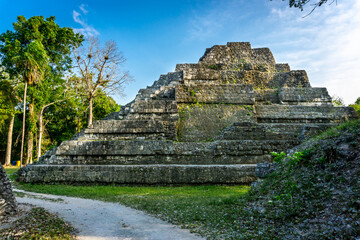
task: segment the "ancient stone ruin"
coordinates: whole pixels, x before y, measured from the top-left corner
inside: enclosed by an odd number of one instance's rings
[[[290,70],[289,64],[277,64],[269,48],[252,48],[249,42],[236,42],[225,45],[216,45],[206,50],[204,55],[197,64],[178,64],[174,72],[163,75],[151,86],[140,90],[135,99],[121,108],[120,112],[113,113],[104,119],[96,122],[90,127],[45,154],[40,161],[25,168],[19,174],[19,181],[29,182],[102,183],[137,184],[164,184],[249,183],[257,179],[254,173],[256,164],[271,161],[271,151],[279,152],[295,146],[305,139],[329,127],[358,116],[352,108],[333,106],[326,88],[312,88],[304,70]]]
[[[11,184],[7,175],[1,164],[0,167],[0,220],[4,217],[13,215],[18,212],[18,208],[17,203],[13,194]]]

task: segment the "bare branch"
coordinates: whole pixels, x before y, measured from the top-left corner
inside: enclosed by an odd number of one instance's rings
[[[89,102],[100,92],[102,91],[108,94],[112,94],[116,93],[121,94],[123,90],[123,84],[132,80],[132,78],[127,71],[122,71],[122,66],[126,61],[126,59],[118,49],[114,41],[107,41],[104,45],[100,45],[98,38],[89,38],[86,45],[78,49],[74,50],[74,56],[79,76],[81,80],[82,87],[87,94]],[[88,122],[91,122],[90,118]]]

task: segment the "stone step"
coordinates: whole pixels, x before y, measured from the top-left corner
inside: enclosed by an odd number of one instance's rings
[[[297,141],[285,140],[245,140],[229,141],[227,140],[204,143],[178,142],[155,140],[131,140],[127,141],[71,141],[63,142],[57,149],[55,153],[57,158],[52,163],[56,162],[59,164],[80,164],[79,162],[84,161],[84,164],[123,164],[213,164],[244,164],[271,161],[270,154],[272,151],[279,152],[284,151],[298,143]]]
[[[292,140],[292,141],[296,140],[296,136],[294,132],[290,131],[282,131],[276,128],[272,128],[271,126],[261,125],[255,123],[247,122],[235,122],[225,129],[222,132],[215,140]]]
[[[213,146],[214,152],[212,153],[216,156],[247,156],[268,155],[272,152],[281,152],[293,147],[299,144],[299,140],[223,140],[214,143],[217,143]]]
[[[176,103],[176,101],[172,100],[156,100],[153,99],[149,100],[140,100],[135,102],[132,110],[131,113],[137,113],[142,114],[155,113],[159,114],[166,113],[177,113],[178,111]]]
[[[256,108],[256,116],[259,123],[334,123],[346,121],[355,117],[357,117],[353,109],[348,107],[319,106],[310,106],[288,105],[257,105]]]
[[[171,165],[175,164],[188,165],[207,165],[220,164],[224,165],[241,164],[255,164],[263,162],[271,162],[272,158],[270,154],[262,155],[245,155],[244,151],[242,155],[237,156],[231,155],[227,156],[219,155],[215,156],[209,152],[208,152],[191,155],[121,155],[64,155],[56,156],[56,159],[49,160],[47,164],[56,165],[126,165],[147,165],[156,164]],[[258,152],[253,151],[252,154],[256,153],[258,154],[263,152],[257,151]]]
[[[161,89],[154,92],[154,93],[150,95],[150,98],[153,99],[168,99],[175,100],[175,85],[171,85],[167,86],[163,86],[159,88]]]
[[[332,103],[331,98],[328,93],[326,88],[282,88],[280,89],[279,90],[279,99],[282,104],[295,105],[325,105],[332,106]]]
[[[317,124],[311,123],[259,123],[259,125],[261,125],[268,129],[270,129],[273,131],[280,132],[278,133],[285,132],[292,133],[298,140],[303,141],[312,137],[322,132],[331,127],[333,127],[337,125],[337,123],[315,123]]]
[[[152,86],[148,86],[148,87],[144,89],[140,89],[138,93],[135,98],[136,102],[138,100],[147,100],[151,98],[156,98],[157,95],[161,95],[161,93],[165,93],[163,94],[165,98],[170,98],[175,96],[170,93],[173,93],[166,90],[168,90],[176,85],[181,81],[182,81],[182,76],[183,76],[182,72],[170,72],[167,74],[161,75],[159,79],[160,80],[155,81]],[[170,88],[165,88],[168,86]]]
[[[262,104],[268,105],[273,104],[280,104],[279,93],[279,89],[256,89],[255,91],[254,89],[255,101],[257,105]]]
[[[255,98],[256,104],[270,105],[273,104],[296,105],[315,106],[321,106],[323,105],[332,106],[331,98],[327,92],[326,88],[299,88],[283,87],[285,88],[273,89],[259,89],[255,90]]]
[[[164,131],[163,125],[161,122],[152,120],[101,120],[93,122],[93,125],[85,129],[84,134],[120,134],[124,133],[126,134],[131,133],[135,134],[142,133],[163,133]]]
[[[166,74],[161,75],[158,81],[153,84],[153,86],[159,86],[159,87],[168,85],[177,84],[175,83],[183,80],[183,73],[178,71],[174,71],[176,72],[170,72]]]
[[[251,105],[255,104],[254,91],[252,85],[227,84],[207,85],[178,85],[176,88],[176,101],[179,103],[224,103],[246,105]]]
[[[315,123],[317,124],[309,123],[261,123],[257,124],[267,129],[271,129],[272,130],[280,133],[283,132],[291,132],[297,134],[304,130],[305,129],[318,129],[319,132],[323,131],[330,127],[336,126],[336,124],[332,123]]]
[[[141,100],[145,100],[150,99],[151,95],[155,93],[158,89],[153,87],[147,87],[149,88],[141,89],[139,90],[138,93],[135,98],[135,101]]]
[[[179,114],[177,112],[175,113],[169,113],[163,114],[160,112],[158,113],[135,113],[128,115],[126,120],[146,120],[150,121],[150,120],[154,121],[158,121],[163,122],[163,121],[172,122],[177,122],[179,118]]]
[[[32,165],[31,168],[24,169],[19,177],[19,181],[37,183],[64,183],[69,184],[74,183],[121,184],[205,184],[209,183],[214,184],[218,183],[227,184],[248,184],[256,180],[255,173],[256,164],[242,165],[242,164],[237,165],[121,165],[53,165]]]
[[[140,140],[166,140],[167,138],[165,133],[147,133],[141,132],[143,133],[87,133],[77,139],[77,140],[82,141],[94,141],[92,140],[101,141],[119,141]]]
[[[124,120],[130,112],[132,108],[131,106],[134,104],[135,100],[134,100],[130,102],[125,105],[121,106],[118,117],[119,117],[119,120]]]

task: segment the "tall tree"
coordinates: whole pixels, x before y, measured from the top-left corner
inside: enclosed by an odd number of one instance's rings
[[[35,99],[37,104],[36,104],[38,115],[38,129],[37,154],[36,154],[38,160],[41,155],[42,143],[43,134],[45,129],[44,112],[51,106],[57,103],[64,101],[69,97],[69,93],[68,84],[66,84],[66,80],[61,77],[62,76],[56,75],[48,75],[42,82],[36,86],[35,92],[37,93]]]
[[[46,125],[54,120],[57,124],[60,119],[54,116],[60,112],[57,107],[65,108],[68,113],[66,117],[68,120],[70,115],[72,115],[75,111],[75,115],[79,117],[83,114],[85,106],[84,101],[78,101],[78,97],[83,98],[84,94],[79,93],[82,89],[78,85],[79,78],[72,76],[69,70],[64,76],[48,74],[42,83],[37,85],[35,90],[37,94],[35,99],[37,103],[36,105],[38,116],[38,130],[37,153],[37,160],[41,156],[42,150],[42,141]],[[72,129],[70,137],[75,133]],[[59,131],[56,135],[60,135]],[[55,105],[55,108],[50,108]]]
[[[9,167],[11,160],[12,144],[12,140],[14,125],[16,110],[16,106],[21,100],[18,95],[18,91],[19,83],[18,79],[10,79],[8,74],[4,73],[0,67],[0,113],[3,115],[8,116],[9,120],[9,123],[7,135],[6,150],[5,161],[5,165]]]
[[[33,86],[41,81],[48,67],[48,56],[42,44],[36,40],[34,40],[25,47],[23,52],[16,56],[12,59],[15,64],[24,69],[21,74],[25,82],[24,99],[23,98],[24,103],[22,139],[22,149],[21,154],[23,154],[24,139],[25,131],[25,114],[27,93],[27,89],[28,85]],[[36,127],[34,99],[34,94],[31,94],[28,108],[29,110],[29,129],[28,134],[27,155],[25,165],[32,162],[33,141],[34,137],[34,131]]]
[[[71,63],[71,59],[69,55],[72,47],[78,47],[83,40],[82,36],[74,33],[71,28],[61,27],[55,23],[55,17],[44,18],[43,16],[35,16],[27,19],[23,16],[19,16],[16,23],[13,23],[14,31],[8,31],[0,35],[0,58],[8,73],[13,76],[21,76],[25,84],[24,91],[24,105],[22,147],[20,158],[22,162],[25,125],[25,113],[27,101],[27,87],[39,83],[48,72],[61,73],[70,67]],[[34,108],[34,95],[32,95],[28,106],[29,112],[29,117],[28,144],[27,143],[28,151],[27,158],[25,164],[31,159],[33,147],[33,136],[36,122]]]
[[[123,71],[122,67],[126,60],[126,59],[118,49],[114,41],[108,41],[102,46],[97,38],[89,38],[84,47],[77,48],[73,50],[74,57],[78,71],[80,74],[81,83],[83,88],[86,93],[89,107],[88,122],[89,127],[93,121],[93,101],[101,92],[105,92],[108,96],[116,92],[121,94],[122,92],[124,83],[131,81],[132,78],[127,71]]]

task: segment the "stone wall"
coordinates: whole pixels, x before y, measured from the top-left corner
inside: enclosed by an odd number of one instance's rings
[[[24,177],[21,180],[25,182],[36,182],[51,183],[55,182],[64,183],[84,183],[89,184],[108,183],[139,184],[214,184],[218,183],[237,184],[241,183],[252,182],[256,180],[254,175],[255,165],[205,165],[201,166],[195,165],[154,165],[149,164],[145,165],[116,166],[96,166],[78,165],[44,166],[36,165],[32,168],[27,168],[23,170]]]
[[[11,184],[9,179],[2,165],[0,165],[0,219],[5,216],[13,215],[17,213],[18,209],[17,203],[13,194]]]
[[[228,104],[195,104],[191,105],[185,104],[179,104],[179,123],[177,127],[177,137],[178,141],[188,142],[205,141],[213,141],[226,127],[235,122],[255,122],[254,106],[250,105]]]

